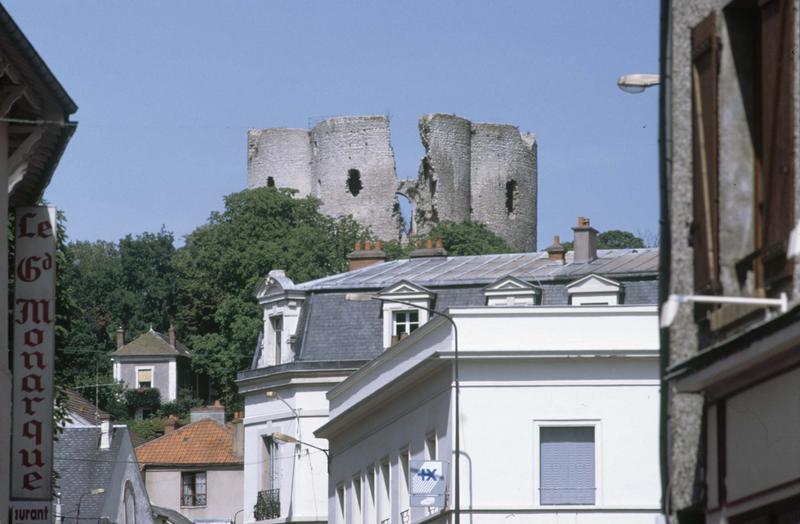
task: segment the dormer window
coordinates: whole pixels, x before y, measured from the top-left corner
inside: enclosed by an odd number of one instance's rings
[[[296,331],[299,315],[305,300],[305,292],[297,289],[293,281],[287,277],[282,270],[272,270],[258,289],[256,295],[263,312],[263,327],[261,347],[255,364],[258,368],[272,366],[293,361],[292,347],[290,343]]]
[[[273,344],[274,362],[276,366],[282,362],[283,330],[283,315],[270,317],[273,334]]]
[[[403,339],[419,327],[419,310],[408,310],[406,311],[397,311],[393,312],[393,326],[394,324],[392,343],[396,343],[398,341]]]
[[[431,309],[434,295],[430,290],[407,281],[402,281],[380,291],[377,295],[382,300],[383,327],[384,325],[383,347],[387,348],[401,340],[428,321],[430,313],[424,308]]]
[[[530,283],[511,276],[505,276],[484,288],[484,295],[487,306],[533,306],[540,302],[539,298],[541,294],[541,290]]]
[[[590,274],[566,286],[570,299],[570,304],[578,306],[618,305],[620,302],[620,297],[622,289],[622,285],[618,282],[594,274]]]

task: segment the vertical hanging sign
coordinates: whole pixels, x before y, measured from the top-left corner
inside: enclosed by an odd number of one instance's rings
[[[50,507],[53,452],[52,448],[54,387],[53,376],[55,359],[56,211],[52,206],[16,207],[13,317],[14,335],[13,392],[13,421],[11,471],[12,522],[34,522]]]

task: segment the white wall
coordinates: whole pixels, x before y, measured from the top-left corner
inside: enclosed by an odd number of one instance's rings
[[[656,307],[585,307],[575,308],[464,309],[451,311],[459,327],[461,401],[461,504],[471,512],[470,523],[505,522],[512,517],[523,522],[618,523],[652,523],[660,509],[658,336]],[[364,497],[366,472],[388,457],[392,468],[392,522],[398,522],[406,503],[399,500],[399,452],[409,447],[412,459],[424,457],[425,436],[436,430],[441,460],[452,460],[453,439],[452,340],[450,325],[435,320],[350,377],[330,392],[332,420],[325,430],[333,451],[329,503],[330,516],[340,514],[336,488],[345,487],[345,522],[354,514],[353,476],[360,478]],[[592,506],[544,506],[539,503],[539,425],[594,425],[597,495]],[[364,517],[366,506],[362,500],[362,521],[366,524],[381,521],[380,509]],[[427,517],[427,509],[411,509],[411,523]]]
[[[327,448],[327,441],[315,437],[313,432],[327,420],[328,410],[325,394],[331,385],[339,381],[341,377],[332,381],[327,379],[280,387],[273,389],[289,406],[277,399],[266,399],[267,386],[245,392],[245,415],[243,423],[245,435],[244,502],[244,522],[254,522],[253,508],[256,503],[258,491],[262,490],[262,470],[265,457],[263,438],[275,432],[280,432],[321,448]],[[293,444],[278,443],[278,452],[281,510],[281,517],[286,518],[291,510],[291,521],[327,521],[327,459],[323,452],[304,446],[297,446]]]
[[[184,470],[161,470],[147,469],[145,475],[145,482],[151,505],[174,509],[190,519],[215,519],[231,521],[235,513],[242,508],[242,496],[243,474],[242,470],[215,470],[199,468],[188,468]],[[181,507],[181,471],[206,471],[207,489],[207,505],[202,507]]]

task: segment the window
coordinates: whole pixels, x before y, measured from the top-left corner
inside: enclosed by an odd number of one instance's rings
[[[153,368],[137,368],[136,387],[146,389],[152,387],[153,379]]]
[[[346,183],[348,192],[354,197],[358,195],[363,188],[360,173],[358,169],[349,169],[348,174],[347,183]]]
[[[381,486],[380,492],[379,507],[380,521],[381,523],[390,521],[391,509],[391,495],[390,464],[388,459],[385,459],[380,465]]]
[[[352,486],[353,486],[352,497],[351,522],[357,524],[361,522],[362,506],[362,487],[360,474],[353,477]]]
[[[277,443],[270,437],[263,437],[263,454],[262,469],[261,490],[271,490],[279,488],[277,452]]]
[[[393,314],[393,343],[403,339],[419,327],[419,312],[416,310],[408,310],[404,311],[395,311]]]
[[[437,454],[437,441],[435,433],[431,433],[426,436],[425,445],[425,458],[428,460],[436,460]]]
[[[283,316],[275,316],[270,318],[273,331],[274,363],[276,366],[282,362],[282,342],[283,320]]]
[[[540,505],[591,505],[595,503],[595,427],[540,427],[540,448],[539,452],[540,462]]]
[[[136,524],[136,502],[133,487],[131,482],[127,480],[124,490],[124,507],[125,511],[124,516],[124,524]]]
[[[207,502],[206,472],[184,472],[181,474],[182,480],[182,493],[181,506],[205,506]]]
[[[345,509],[345,490],[344,485],[340,485],[336,487],[337,506],[338,512],[336,522],[341,523],[345,523],[346,514]]]

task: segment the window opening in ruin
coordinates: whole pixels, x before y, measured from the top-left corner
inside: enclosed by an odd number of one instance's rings
[[[347,186],[348,192],[354,196],[357,196],[363,188],[363,184],[362,184],[359,170],[355,169],[349,169],[348,171]]]
[[[403,220],[403,232],[407,235],[416,233],[413,222],[414,208],[414,204],[408,196],[399,192],[395,192],[394,212]]]
[[[269,176],[267,179],[267,187],[275,187],[275,182],[273,177]]]
[[[513,212],[516,208],[518,204],[519,193],[516,181],[515,180],[511,180],[506,183],[506,209],[509,214]]]

